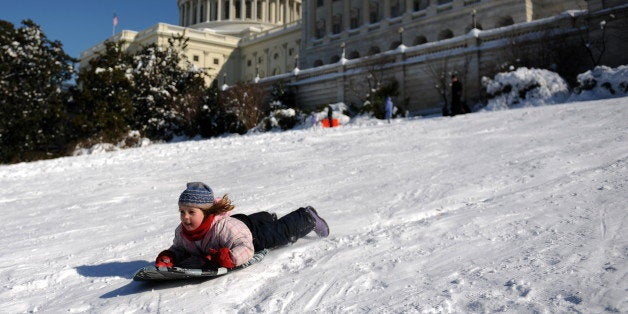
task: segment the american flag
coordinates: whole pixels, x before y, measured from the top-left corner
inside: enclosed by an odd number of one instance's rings
[[[113,18],[113,26],[117,26],[118,24],[118,19],[117,14],[114,13]]]

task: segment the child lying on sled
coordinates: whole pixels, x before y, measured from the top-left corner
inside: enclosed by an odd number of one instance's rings
[[[226,195],[221,198],[215,198],[212,189],[202,182],[187,183],[187,187],[181,194],[178,201],[181,223],[176,229],[172,246],[158,255],[155,263],[155,267],[212,268],[221,267],[234,268],[248,261],[256,251],[288,244],[296,241],[313,231],[320,237],[327,237],[329,233],[329,228],[325,220],[320,217],[314,208],[309,206],[300,208],[278,219],[276,215],[266,212],[258,212],[250,215],[240,214],[231,215],[234,206]]]

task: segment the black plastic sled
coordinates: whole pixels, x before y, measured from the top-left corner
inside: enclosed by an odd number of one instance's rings
[[[134,281],[156,281],[179,280],[198,278],[209,278],[221,276],[250,266],[261,261],[268,253],[268,248],[255,253],[251,259],[245,263],[232,269],[229,269],[222,267],[215,269],[191,269],[176,267],[168,268],[162,267],[158,268],[154,266],[147,266],[140,269],[136,272],[133,278]]]

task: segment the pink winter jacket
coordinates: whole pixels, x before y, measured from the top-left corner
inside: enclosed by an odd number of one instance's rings
[[[252,235],[248,227],[241,221],[235,218],[230,217],[230,212],[216,215],[209,230],[205,235],[203,239],[198,241],[191,241],[185,238],[181,233],[182,226],[180,225],[176,228],[173,244],[169,249],[175,253],[177,260],[180,260],[189,254],[192,255],[206,257],[209,253],[209,249],[219,249],[225,247],[229,249],[231,259],[236,266],[238,266],[248,261],[254,254],[254,248]]]

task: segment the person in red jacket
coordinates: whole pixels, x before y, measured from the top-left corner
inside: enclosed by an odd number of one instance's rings
[[[213,268],[221,267],[234,268],[248,261],[256,251],[288,244],[296,241],[314,230],[319,237],[326,237],[330,234],[328,225],[311,206],[302,207],[278,219],[276,215],[266,212],[259,212],[249,215],[241,214],[231,215],[234,206],[226,194],[221,198],[215,198],[212,189],[202,182],[190,182],[179,198],[180,225],[176,228],[173,243],[170,248],[159,253],[155,263],[156,267]]]

